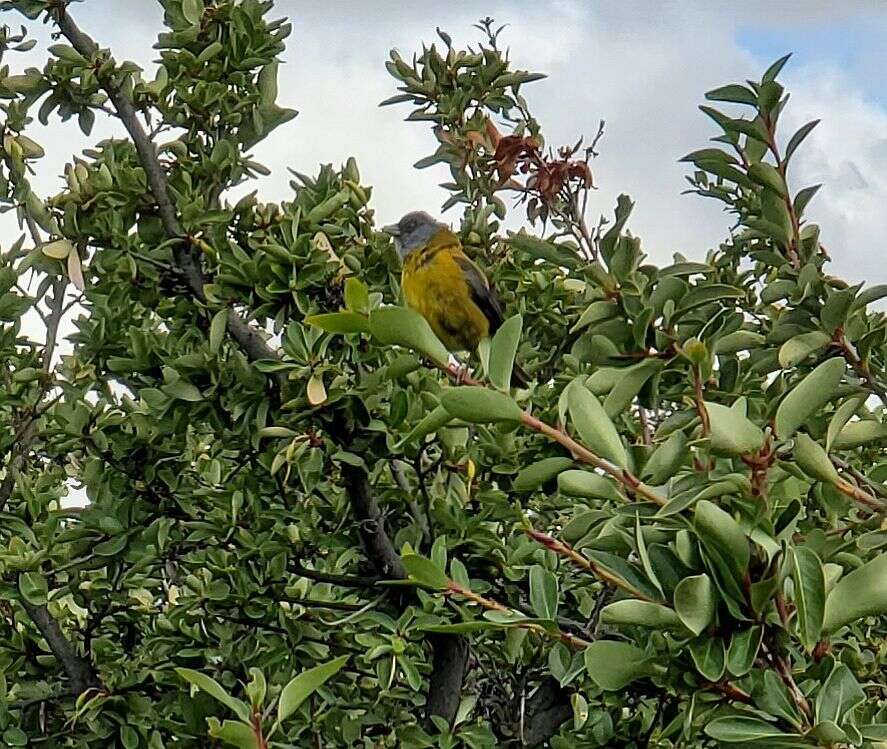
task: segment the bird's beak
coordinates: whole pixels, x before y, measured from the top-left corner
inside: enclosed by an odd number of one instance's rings
[[[400,230],[398,224],[390,224],[392,225],[383,226],[382,229],[383,232],[387,233],[393,237],[398,237],[400,234]]]

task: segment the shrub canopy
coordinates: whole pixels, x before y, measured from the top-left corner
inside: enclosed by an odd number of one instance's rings
[[[793,184],[791,167],[815,121],[792,134],[777,128],[788,97],[778,81],[785,57],[755,80],[706,93],[714,143],[685,157],[690,191],[721,202],[736,224],[719,248],[657,268],[628,228],[633,202],[623,194],[608,220],[586,221],[597,138],[560,149],[548,145],[524,95],[540,74],[512,69],[490,20],[480,23],[481,43],[459,49],[445,33],[409,61],[393,52],[387,65],[399,92],[384,103],[409,107],[408,120],[430,127],[437,149],[416,166],[448,165],[447,207],[461,210],[460,239],[501,292],[509,317],[461,385],[443,347],[420,317],[399,305],[399,262],[389,237],[378,229],[355,160],[296,176],[279,203],[227,199],[231,188],[267,172],[249,150],[296,114],[278,104],[277,64],[291,27],[260,0],[167,0],[155,78],[116,58],[75,25],[76,6],[54,0],[6,0],[0,7],[51,23],[59,34],[43,68],[13,72],[16,51],[33,47],[24,29],[0,34],[3,127],[0,201],[21,220],[24,235],[5,241],[0,264],[0,586],[0,735],[5,746],[126,747],[491,747],[886,746],[887,480],[887,320],[878,307],[887,287],[852,286],[833,276],[807,207],[819,187]],[[109,114],[127,131],[71,158],[56,196],[37,195],[28,181],[43,149],[26,134],[32,121],[59,117],[89,133],[95,117]],[[56,357],[59,323],[76,301],[72,353]],[[507,388],[515,359],[535,378],[527,391]],[[89,504],[72,508],[63,501],[71,484],[85,488]],[[508,212],[526,217],[528,230],[507,233],[501,225]],[[24,334],[24,316],[43,320],[39,339]]]

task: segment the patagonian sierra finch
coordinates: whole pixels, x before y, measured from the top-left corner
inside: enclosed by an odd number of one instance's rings
[[[482,271],[464,252],[459,238],[447,225],[437,221],[426,212],[416,211],[407,214],[395,224],[382,228],[394,238],[396,247],[403,261],[402,286],[406,304],[423,316],[439,339],[451,352],[476,351],[482,340],[493,335],[503,322],[502,304]],[[512,385],[522,387],[528,384],[529,378],[521,368],[515,365],[512,376]]]

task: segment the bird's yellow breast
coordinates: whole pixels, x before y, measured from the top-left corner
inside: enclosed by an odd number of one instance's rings
[[[474,351],[481,340],[489,334],[489,321],[473,300],[470,288],[455,258],[463,254],[457,239],[455,243],[442,245],[433,241],[409,254],[405,259],[402,274],[402,286],[406,303],[422,315],[445,346],[452,351]]]

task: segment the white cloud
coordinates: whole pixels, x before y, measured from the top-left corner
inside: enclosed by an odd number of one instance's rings
[[[654,260],[664,263],[675,250],[698,258],[725,236],[730,221],[717,204],[681,194],[687,169],[676,160],[715,134],[713,123],[695,109],[706,89],[759,74],[767,63],[737,45],[736,31],[747,22],[804,25],[860,19],[887,20],[882,4],[860,1],[838,8],[828,1],[771,3],[758,0],[740,10],[696,0],[658,4],[634,2],[504,2],[405,3],[386,0],[369,4],[352,0],[321,4],[280,0],[275,13],[291,16],[294,26],[281,71],[281,102],[301,110],[298,118],[277,131],[255,150],[274,173],[259,184],[263,198],[279,200],[289,196],[287,166],[310,173],[322,162],[341,163],[351,154],[358,158],[365,181],[374,185],[373,203],[382,222],[418,207],[434,211],[446,197],[436,183],[446,179],[446,169],[414,170],[411,165],[436,147],[429,130],[420,123],[403,123],[406,108],[376,106],[393,92],[394,83],[383,67],[390,47],[407,54],[424,42],[437,42],[434,26],[446,28],[458,42],[478,38],[471,25],[483,14],[510,24],[502,36],[518,66],[548,72],[549,78],[525,90],[551,144],[572,143],[578,135],[593,135],[601,118],[608,125],[594,169],[598,188],[591,209],[609,216],[619,192],[629,192],[637,203],[630,225]],[[794,94],[784,119],[792,128],[814,117],[824,118],[792,165],[797,188],[820,180],[826,184],[809,209],[835,259],[833,273],[872,283],[887,281],[881,238],[887,235],[887,113],[882,102],[866,100],[864,75],[880,75],[880,71],[860,65],[842,72],[824,49],[823,62],[805,67],[789,65],[784,76]],[[162,16],[154,3],[128,3],[122,23],[119,2],[92,0],[70,9],[82,27],[117,55],[150,66],[157,53],[151,49]],[[123,132],[116,123],[98,121],[93,137],[85,138],[72,122],[37,129],[37,137],[48,149],[34,185],[47,195],[58,189],[62,163],[98,138]],[[7,247],[18,233],[8,214],[0,219],[0,244]],[[41,48],[49,36],[45,27],[33,26],[42,42],[28,57],[28,64],[42,65]]]

